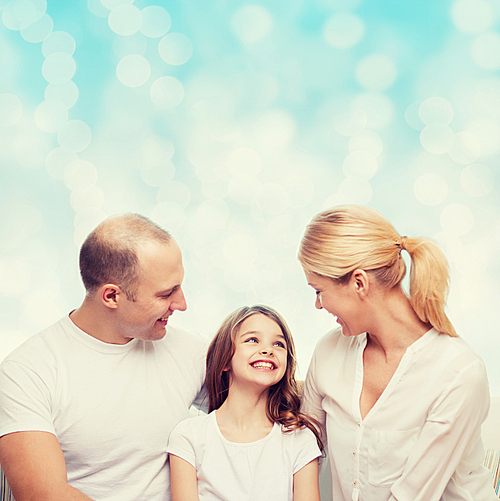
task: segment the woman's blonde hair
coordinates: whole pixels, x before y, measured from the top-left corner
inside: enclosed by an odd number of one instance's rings
[[[443,252],[432,240],[425,238],[400,236],[389,222],[375,210],[364,206],[344,205],[329,209],[315,216],[306,228],[299,250],[298,258],[305,271],[331,278],[341,284],[347,283],[355,269],[362,269],[372,274],[382,286],[391,288],[400,284],[406,273],[406,266],[401,256],[401,251],[406,250],[411,258],[410,279],[410,303],[418,316],[424,323],[429,323],[439,331],[457,337],[456,331],[444,311],[449,288],[449,266]]]

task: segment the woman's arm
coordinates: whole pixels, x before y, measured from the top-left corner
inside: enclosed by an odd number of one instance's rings
[[[199,501],[198,491],[196,470],[190,463],[179,457],[172,454],[169,455],[170,461],[171,493],[171,501]]]
[[[294,474],[293,479],[293,501],[320,501],[318,470],[318,459],[314,459]]]

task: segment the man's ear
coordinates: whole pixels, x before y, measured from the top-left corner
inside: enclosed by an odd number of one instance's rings
[[[100,287],[100,296],[102,301],[105,306],[111,309],[116,309],[121,298],[120,296],[124,297],[124,294],[120,287],[115,284],[106,284]]]
[[[353,271],[351,279],[355,289],[355,291],[361,299],[364,299],[367,295],[369,291],[370,287],[370,278],[364,269],[357,269]]]

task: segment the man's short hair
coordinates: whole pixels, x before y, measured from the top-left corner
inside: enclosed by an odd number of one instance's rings
[[[88,296],[93,295],[99,287],[107,283],[117,284],[125,293],[128,299],[134,301],[141,270],[137,254],[138,248],[146,242],[155,242],[168,244],[172,238],[169,233],[147,218],[138,214],[124,214],[107,218],[87,237],[81,248],[79,257],[80,273]]]

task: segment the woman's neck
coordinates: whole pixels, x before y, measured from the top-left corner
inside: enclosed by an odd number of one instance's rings
[[[248,388],[244,390],[230,386],[227,399],[216,412],[217,423],[221,432],[226,439],[232,442],[245,443],[252,442],[263,438],[271,431],[273,424],[268,418],[266,412],[268,389],[264,391],[253,391]]]

